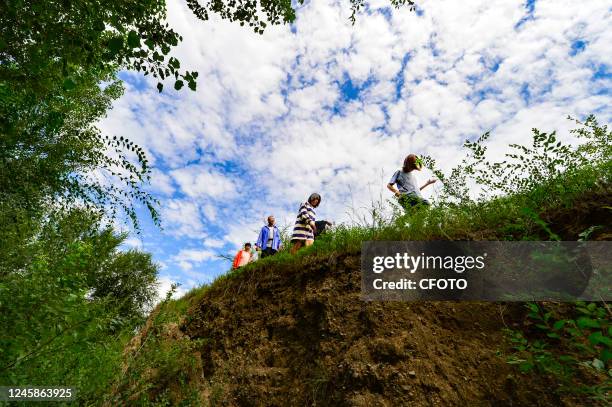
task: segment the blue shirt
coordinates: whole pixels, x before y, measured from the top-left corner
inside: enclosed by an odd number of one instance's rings
[[[255,245],[263,250],[267,248],[268,240],[269,236],[269,225],[264,225],[261,230],[257,241]],[[281,240],[279,231],[277,227],[273,226],[274,230],[272,244],[271,249],[278,251],[279,249]]]

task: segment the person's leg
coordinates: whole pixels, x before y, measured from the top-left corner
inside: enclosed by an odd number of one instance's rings
[[[414,202],[413,206],[421,207],[425,207],[430,206],[430,202],[426,199],[419,197],[414,196]]]
[[[406,195],[401,195],[398,199],[398,201],[402,207],[403,207],[406,212],[409,212],[414,205],[413,201],[410,196]]]
[[[429,201],[414,194],[406,194],[399,197],[398,201],[407,213],[411,213],[414,207],[418,208],[425,206],[431,206]]]
[[[303,245],[304,240],[299,240],[295,239],[297,240],[292,240],[292,246],[290,252],[291,254],[295,254]]]
[[[314,240],[313,239],[309,239],[305,241],[305,246],[309,246],[313,244],[314,242]]]
[[[272,247],[267,247],[262,253],[262,257],[266,257],[274,255],[277,251],[271,248]]]

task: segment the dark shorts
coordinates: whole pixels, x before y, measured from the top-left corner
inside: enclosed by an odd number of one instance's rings
[[[406,209],[419,205],[427,206],[431,205],[429,201],[423,198],[422,198],[415,194],[403,194],[398,198],[398,202]]]
[[[266,256],[271,256],[277,253],[278,252],[270,247],[268,247],[263,250],[262,250],[261,254],[261,258],[268,257]]]

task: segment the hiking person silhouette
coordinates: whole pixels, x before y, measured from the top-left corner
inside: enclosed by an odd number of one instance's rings
[[[267,225],[264,225],[261,229],[256,243],[255,244],[256,249],[261,251],[261,258],[262,258],[276,254],[277,252],[282,247],[280,233],[275,223],[275,218],[271,214],[267,219]]]
[[[291,254],[295,254],[302,246],[309,246],[313,244],[316,231],[315,219],[316,215],[314,208],[318,207],[321,201],[321,197],[318,193],[314,193],[309,196],[308,200],[301,205],[295,223],[291,240],[292,243]]]
[[[409,154],[404,161],[402,169],[398,170],[394,173],[387,186],[390,191],[393,192],[404,209],[408,210],[408,208],[417,205],[430,205],[430,202],[423,197],[420,191],[432,184],[436,182],[435,178],[429,179],[424,185],[419,188],[417,183],[417,179],[414,173],[415,170],[421,171],[422,167],[422,161],[414,154]]]

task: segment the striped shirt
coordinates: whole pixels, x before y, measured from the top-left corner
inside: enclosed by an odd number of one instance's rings
[[[315,221],[315,217],[316,215],[313,207],[308,202],[304,202],[301,206],[295,223],[291,240],[314,240],[314,235],[310,223]]]

